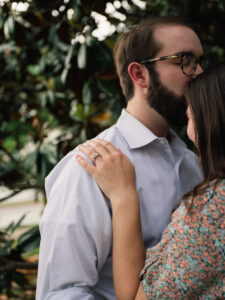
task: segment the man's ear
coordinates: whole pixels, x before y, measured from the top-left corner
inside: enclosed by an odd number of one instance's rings
[[[128,72],[133,82],[143,88],[146,88],[147,86],[147,74],[146,70],[144,66],[136,62],[132,62],[128,67]]]

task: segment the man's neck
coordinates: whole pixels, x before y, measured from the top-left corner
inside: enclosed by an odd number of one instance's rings
[[[156,136],[161,137],[167,137],[169,128],[169,126],[165,119],[153,109],[147,104],[149,103],[142,103],[135,101],[130,100],[127,105],[126,111],[129,113],[138,120],[155,134]]]

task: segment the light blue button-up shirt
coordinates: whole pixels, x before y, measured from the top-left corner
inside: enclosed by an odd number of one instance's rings
[[[68,300],[115,299],[112,271],[112,231],[111,212],[109,200],[105,197],[94,180],[77,162],[75,158],[78,150],[76,148],[61,160],[46,179],[47,204],[40,223],[41,241],[39,261],[37,292],[37,300],[53,299],[58,300]],[[171,212],[179,202],[182,196],[203,180],[196,156],[189,150],[181,139],[170,129],[169,138],[159,138],[141,123],[127,112],[123,110],[118,122],[110,128],[102,132],[98,137],[102,138],[111,142],[131,159],[135,166],[136,174],[136,184],[140,200],[142,227],[143,235],[146,248],[154,245],[159,241],[163,231],[170,221]]]

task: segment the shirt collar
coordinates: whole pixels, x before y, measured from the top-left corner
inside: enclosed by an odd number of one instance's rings
[[[153,134],[150,130],[139,121],[130,114],[124,109],[123,108],[121,115],[116,124],[123,136],[129,145],[131,149],[138,148],[146,145],[152,142],[157,139],[157,136]]]
[[[156,140],[161,139],[158,137],[153,133],[144,125],[124,109],[123,108],[121,115],[118,120],[116,124],[116,126],[120,131],[131,149],[139,148],[151,143]],[[174,131],[170,129],[169,132],[171,138],[171,142],[177,144],[181,144],[179,145],[183,147],[185,146],[186,148],[186,144],[178,137]]]
[[[187,148],[187,146],[185,142],[171,129],[169,129],[170,143],[171,147],[181,146],[179,147],[183,148]]]

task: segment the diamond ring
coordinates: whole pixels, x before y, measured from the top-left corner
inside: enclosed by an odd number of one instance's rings
[[[95,160],[100,156],[96,151],[94,154],[93,160],[95,163]]]

